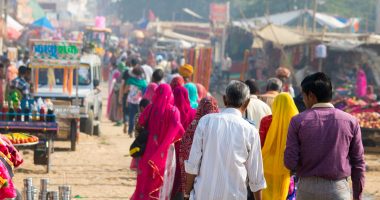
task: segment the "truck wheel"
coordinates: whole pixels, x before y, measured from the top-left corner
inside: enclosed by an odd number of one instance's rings
[[[85,124],[85,133],[92,136],[94,132],[94,115],[93,110],[89,110],[88,115],[88,117]]]
[[[88,118],[80,118],[80,132],[85,133],[86,131],[86,127],[85,126],[87,119]]]
[[[100,126],[99,124],[95,126],[94,129],[94,135],[99,136],[101,135]]]
[[[77,124],[76,120],[72,120],[71,122],[70,129],[70,135],[71,147],[71,151],[75,151],[76,149],[77,133]]]
[[[102,112],[102,104],[100,104],[98,111],[98,115],[97,120],[100,122],[102,118],[103,113]]]

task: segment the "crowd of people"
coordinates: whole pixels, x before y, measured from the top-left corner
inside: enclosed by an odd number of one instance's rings
[[[223,98],[223,105],[208,93],[204,86],[191,82],[193,67],[186,63],[171,72],[158,64],[154,67],[149,66],[146,61],[132,54],[128,54],[123,58],[111,60],[112,71],[109,76],[109,90],[108,115],[111,120],[124,126],[124,132],[137,138],[144,134],[146,138],[145,150],[131,161],[131,169],[137,170],[137,183],[132,199],[227,199],[265,199],[269,200],[278,199],[324,200],[329,199],[362,199],[365,169],[364,154],[359,124],[354,117],[337,109],[330,103],[332,99],[332,86],[329,76],[320,72],[307,76],[301,83],[302,93],[296,97],[292,88],[287,81],[289,70],[282,68],[278,69],[277,77],[268,79],[265,91],[261,92],[255,80],[231,81],[226,88]],[[349,187],[350,178],[352,182],[352,192]]]

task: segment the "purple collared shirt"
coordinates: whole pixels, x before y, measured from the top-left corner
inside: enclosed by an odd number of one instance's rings
[[[365,180],[364,174],[365,170],[364,151],[362,143],[361,132],[359,124],[356,118],[340,110],[330,107],[316,107],[299,114],[292,119],[290,124],[287,139],[287,143],[284,158],[286,167],[291,170],[295,171],[299,177],[319,177],[331,180],[339,180],[351,176],[353,184],[353,195],[355,199],[361,199]]]

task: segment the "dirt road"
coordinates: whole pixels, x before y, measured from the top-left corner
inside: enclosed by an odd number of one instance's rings
[[[133,140],[128,136],[122,132],[122,127],[116,127],[104,117],[101,123],[101,137],[92,137],[81,133],[79,139],[77,146],[77,150],[73,152],[69,150],[70,142],[55,142],[55,151],[52,155],[52,171],[48,174],[45,173],[45,166],[38,166],[33,164],[33,150],[25,150],[21,151],[24,161],[21,167],[16,171],[14,180],[18,189],[22,189],[23,185],[23,178],[32,177],[35,185],[39,186],[40,178],[50,178],[50,190],[58,190],[58,185],[67,184],[72,187],[72,196],[78,195],[83,198],[90,199],[128,199],[133,194],[136,178],[135,172],[129,170],[129,166],[131,159],[128,155],[130,145]],[[106,105],[105,98],[103,105]]]
[[[99,137],[91,137],[81,133],[76,152],[69,151],[69,142],[55,142],[56,149],[53,155],[52,173],[46,174],[44,166],[37,166],[33,164],[33,152],[30,150],[21,151],[24,157],[24,164],[16,171],[14,180],[17,188],[22,189],[23,185],[23,179],[31,176],[38,187],[40,178],[50,178],[50,190],[57,190],[58,186],[64,184],[72,185],[72,196],[78,195],[83,198],[100,200],[105,199],[128,199],[133,194],[136,178],[135,172],[129,170],[129,167],[131,159],[128,155],[129,147],[132,141],[127,135],[123,134],[121,127],[116,127],[104,117],[101,126],[102,135]],[[366,155],[366,159],[368,164],[368,172],[366,175],[366,186],[365,193],[368,200],[380,199],[380,155]]]

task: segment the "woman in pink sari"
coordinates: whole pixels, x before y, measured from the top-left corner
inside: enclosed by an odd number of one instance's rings
[[[146,108],[140,117],[138,126],[143,127],[147,125],[147,129],[149,133],[145,151],[139,163],[136,189],[131,199],[134,200],[145,199],[143,200],[152,199],[170,199],[173,183],[173,178],[174,174],[173,169],[173,161],[175,158],[172,150],[175,143],[179,141],[184,133],[184,130],[181,124],[179,110],[174,105],[174,99],[172,91],[168,84],[161,84],[157,89],[150,105]]]
[[[175,106],[177,107],[180,113],[180,115],[181,123],[185,131],[186,131],[189,126],[194,119],[196,114],[196,110],[191,108],[188,92],[186,88],[182,86],[178,86],[173,90]],[[179,156],[180,142],[179,142],[175,144],[176,158],[176,169],[174,182],[172,195],[172,199],[179,199],[183,195],[181,190],[182,186],[180,169]]]
[[[147,87],[147,89],[144,94],[143,99],[148,99],[146,100],[152,101],[152,99],[158,86],[156,83],[150,83]]]
[[[118,122],[122,120],[123,116],[122,115],[122,106],[119,101],[119,94],[121,78],[121,72],[115,67],[112,73],[112,76],[110,88],[108,97],[107,108],[107,115],[110,121],[119,123]]]
[[[365,72],[362,68],[359,68],[357,74],[356,87],[356,91],[357,97],[362,97],[366,96],[367,88],[367,80]]]

